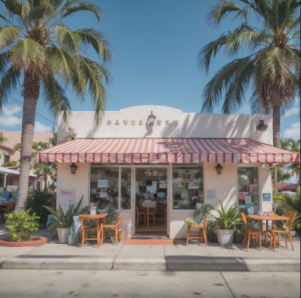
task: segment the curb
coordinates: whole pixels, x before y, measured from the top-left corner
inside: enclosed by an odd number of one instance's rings
[[[7,260],[2,263],[1,269],[22,270],[26,269],[37,270],[100,270],[145,271],[205,271],[218,272],[222,271],[251,272],[300,272],[300,259],[252,258],[230,257],[199,257],[187,256],[183,257],[173,256],[167,256],[164,258],[126,258],[128,259],[119,258],[115,259],[111,258],[75,258],[71,257],[63,258],[23,258],[12,258]]]

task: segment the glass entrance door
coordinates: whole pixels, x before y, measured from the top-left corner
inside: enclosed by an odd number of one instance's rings
[[[145,168],[136,167],[135,192],[136,201],[135,216],[135,233],[136,235],[145,233],[152,234],[166,235],[167,231],[167,194],[167,168],[151,167],[143,167]]]

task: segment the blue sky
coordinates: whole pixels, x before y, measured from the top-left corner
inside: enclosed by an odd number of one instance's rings
[[[130,106],[151,104],[170,106],[186,112],[200,112],[201,104],[202,90],[216,71],[230,59],[220,53],[213,61],[208,76],[200,72],[197,66],[197,53],[204,45],[220,36],[226,30],[232,30],[239,24],[240,20],[232,21],[232,16],[226,18],[218,28],[212,28],[205,25],[204,18],[208,6],[215,1],[206,0],[100,0],[95,2],[103,8],[102,22],[98,23],[92,14],[87,12],[74,14],[74,17],[66,19],[66,24],[73,29],[86,28],[96,28],[105,34],[110,41],[113,49],[113,58],[109,70],[114,81],[106,88],[108,96],[106,110],[118,110]],[[22,105],[10,100],[0,115],[0,130],[13,131],[21,130]],[[281,120],[281,137],[288,137],[299,138],[300,125],[299,108],[292,106]],[[92,110],[93,108],[88,95],[85,104],[80,103],[69,92],[68,94],[73,110]],[[47,131],[52,128],[52,124],[37,114],[35,128],[37,132]],[[42,100],[40,99],[37,106],[37,113],[53,121],[53,116],[45,108]],[[248,92],[245,103],[236,113],[249,114],[250,112],[248,101],[250,94]],[[23,101],[19,89],[11,95],[19,101]],[[89,50],[90,58],[97,60],[98,56]],[[221,104],[215,108],[214,113],[221,113]]]

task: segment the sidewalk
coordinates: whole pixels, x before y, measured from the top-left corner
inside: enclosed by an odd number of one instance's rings
[[[97,249],[96,243],[89,244],[85,244],[83,248],[78,245],[66,245],[58,244],[58,240],[52,240],[49,233],[45,230],[41,230],[35,234],[48,237],[48,243],[42,246],[17,248],[0,247],[0,259],[1,269],[75,270],[111,270],[134,271],[238,271],[261,272],[300,272],[300,237],[293,237],[294,241],[295,252],[291,250],[290,243],[287,250],[283,241],[274,253],[268,246],[264,246],[261,252],[258,246],[254,247],[250,247],[248,252],[246,252],[246,247],[242,247],[242,244],[235,244],[230,247],[221,247],[216,243],[208,243],[208,247],[196,241],[191,241],[188,247],[184,240],[177,240],[175,245],[123,245],[123,242],[117,246],[110,243],[105,243]],[[2,225],[0,227],[0,238],[7,234]]]

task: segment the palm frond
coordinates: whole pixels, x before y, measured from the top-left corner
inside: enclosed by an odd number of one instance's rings
[[[20,30],[18,27],[14,26],[11,26],[7,27],[0,27],[0,51],[6,47],[12,44],[18,40],[20,36]]]
[[[73,13],[81,11],[88,11],[93,12],[99,22],[101,13],[99,6],[93,3],[85,1],[73,0],[70,1],[67,1],[60,11],[62,15],[62,19],[73,14]]]
[[[11,93],[13,89],[16,89],[19,84],[19,80],[21,75],[21,71],[12,67],[11,67],[1,76],[0,85],[0,111],[2,108],[3,104],[7,102],[7,98],[10,93]]]
[[[75,60],[66,50],[58,48],[57,46],[53,45],[50,48],[47,53],[50,67],[53,72],[53,74],[57,76],[59,79],[66,83],[70,83],[72,79],[78,72],[77,64],[76,64]]]
[[[209,7],[206,17],[206,22],[210,25],[218,25],[221,21],[223,19],[233,12],[237,14],[235,15],[234,20],[238,17],[242,17],[245,22],[247,22],[249,18],[249,14],[247,9],[246,8],[242,8],[238,6],[231,1],[218,1],[214,3]]]
[[[55,32],[57,41],[63,49],[69,53],[78,53],[79,49],[80,41],[80,39],[79,35],[75,32],[71,31],[70,29],[63,26],[56,26]]]
[[[205,87],[203,94],[203,99],[202,112],[212,112],[214,106],[218,104],[222,96],[224,91],[230,90],[228,94],[226,106],[225,104],[222,111],[230,112],[238,106],[240,105],[240,100],[239,96],[245,92],[245,90],[250,82],[253,74],[254,61],[252,56],[248,56],[248,57],[237,59],[227,64],[218,71]],[[236,95],[236,97],[231,98],[231,95]]]
[[[92,101],[94,105],[95,115],[95,121],[98,125],[104,112],[105,103],[106,99],[106,94],[103,82],[109,83],[110,79],[110,75],[108,71],[103,67],[97,63],[87,58],[79,56],[80,70],[81,79],[83,79],[85,83],[88,87],[89,92],[91,95]]]
[[[39,73],[43,73],[47,72],[47,61],[44,47],[35,41],[31,39],[24,39],[21,41],[16,43],[11,47],[11,51],[10,60],[15,68],[22,69],[26,71],[29,69],[33,70]]]
[[[110,45],[108,41],[104,36],[103,34],[98,31],[94,29],[81,29],[76,31],[76,32],[79,36],[82,43],[82,44],[86,46],[91,45],[98,54],[100,57],[102,54],[103,61],[106,62],[110,62],[112,54],[111,53]]]
[[[51,111],[54,116],[58,116],[59,113],[62,113],[63,118],[65,122],[67,122],[71,112],[71,108],[70,103],[68,99],[65,94],[65,90],[64,89],[59,83],[52,75],[48,75],[48,76],[43,78],[42,83],[42,87],[43,91],[42,96],[45,103],[49,110]]]

